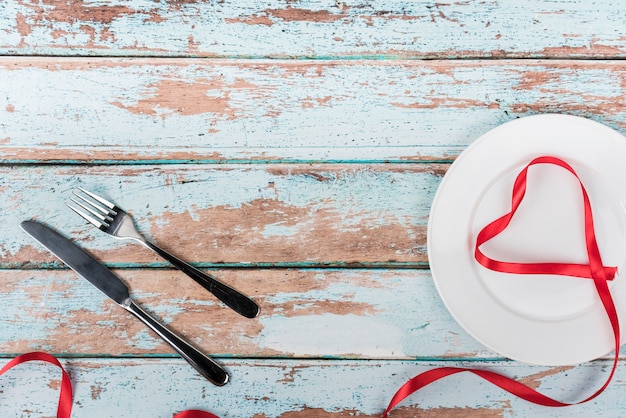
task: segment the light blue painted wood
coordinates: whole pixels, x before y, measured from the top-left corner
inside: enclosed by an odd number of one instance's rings
[[[37,348],[62,354],[77,390],[74,417],[167,417],[186,408],[202,408],[226,417],[284,417],[379,416],[396,389],[414,374],[442,365],[468,365],[504,372],[563,400],[579,400],[601,385],[610,365],[608,358],[573,368],[552,369],[502,361],[462,331],[440,302],[428,271],[401,268],[427,266],[424,232],[432,197],[449,163],[483,132],[516,117],[552,112],[588,117],[624,132],[624,4],[616,0],[585,1],[577,0],[470,2],[246,2],[1,2],[0,7],[0,262],[0,292],[0,353],[8,357]],[[29,242],[16,225],[31,216],[52,224],[116,267],[142,305],[208,352],[218,354],[234,376],[226,388],[213,388],[134,320]],[[119,244],[80,222],[62,215],[70,190],[79,184],[95,189],[135,213],[143,232],[166,243],[198,265],[240,267],[214,270],[224,279],[262,303],[262,316],[244,321],[151,254]],[[576,417],[623,415],[624,361],[607,392],[589,404],[565,409],[538,408],[468,376],[456,376],[412,396],[391,417],[414,417],[423,411],[430,416]],[[0,378],[0,416],[53,417],[58,387],[54,369],[26,364]]]
[[[207,352],[224,357],[404,359],[464,359],[468,361],[482,361],[502,358],[473,339],[455,322],[441,302],[428,271],[402,270],[268,270],[214,271],[217,276],[251,296],[261,307],[261,315],[255,320],[242,319],[218,302],[207,292],[178,272],[143,269],[118,272],[140,304]],[[11,355],[34,350],[44,350],[65,355],[129,356],[176,355],[132,317],[111,302],[88,283],[68,270],[54,272],[38,270],[16,272],[0,271],[4,308],[0,316],[0,352]],[[586,336],[580,335],[581,345]]]
[[[201,409],[212,412],[223,418],[279,417],[283,416],[314,417],[356,416],[379,417],[399,386],[418,373],[443,365],[481,368],[497,371],[526,381],[542,392],[565,401],[576,401],[589,394],[606,379],[609,362],[599,361],[570,369],[559,370],[506,362],[475,364],[452,362],[399,362],[381,360],[369,362],[338,360],[228,360],[223,362],[232,375],[232,382],[221,388],[216,388],[200,378],[182,360],[166,359],[61,359],[74,381],[75,399],[73,418],[143,417],[167,418],[184,409]],[[414,417],[422,413],[434,416],[564,417],[621,416],[626,405],[623,394],[626,367],[621,363],[614,382],[602,396],[587,404],[564,408],[539,407],[515,398],[469,374],[457,375],[435,383],[407,399],[392,413],[390,417]],[[0,410],[7,416],[33,417],[54,416],[58,384],[46,385],[51,379],[59,378],[58,369],[35,363],[22,365],[0,378],[4,388],[0,397]]]
[[[623,132],[626,120],[619,104],[626,93],[623,81],[626,74],[621,61],[459,61],[327,62],[118,59],[68,59],[53,63],[46,58],[0,58],[0,162],[59,160],[71,163],[94,160],[111,164],[121,160],[162,162],[226,161],[265,162],[358,161],[363,162],[450,161],[481,134],[511,119],[538,113],[566,113],[590,118]]]
[[[439,299],[428,270],[350,270],[338,269],[274,271],[242,270],[237,271],[217,270],[214,274],[251,296],[261,307],[261,315],[252,321],[238,317],[199,286],[178,272],[143,269],[118,272],[140,304],[207,352],[224,357],[290,357],[388,359],[464,358],[468,360],[496,359],[500,357],[474,340],[457,325]],[[149,356],[156,354],[176,356],[172,351],[135,319],[114,304],[86,281],[67,270],[52,271],[40,270],[18,271],[0,270],[4,308],[0,314],[0,352],[7,354],[43,350],[64,355],[116,355]]]
[[[35,218],[82,242],[107,262],[140,263],[161,261],[150,252],[135,244],[124,244],[93,227],[66,207],[76,187],[84,187],[100,194],[132,213],[140,230],[189,261],[235,264],[301,262],[307,265],[380,262],[409,262],[423,265],[425,261],[425,231],[430,204],[441,177],[438,165],[331,165],[310,166],[288,165],[201,165],[65,167],[39,166],[0,167],[0,178],[6,179],[0,202],[0,211],[5,214],[0,227],[0,261],[6,266],[17,263],[55,260],[49,255],[28,253],[29,260],[21,252],[37,244],[19,228],[20,221]]]
[[[523,1],[519,0],[439,3],[431,1],[318,1],[285,2],[280,0],[235,2],[194,1],[186,2],[118,1],[100,3],[88,1],[70,4],[59,2],[40,3],[18,2],[3,2],[0,6],[0,53],[26,55],[116,55],[253,57],[350,58],[497,57],[624,57],[626,46],[623,34],[624,5],[618,0],[585,1],[577,0]]]

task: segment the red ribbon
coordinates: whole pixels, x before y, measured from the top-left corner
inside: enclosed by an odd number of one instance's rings
[[[613,279],[617,270],[613,267],[603,266],[595,235],[591,207],[587,193],[582,183],[571,166],[558,158],[547,156],[533,159],[520,173],[516,179],[513,187],[511,211],[492,222],[482,229],[477,236],[475,247],[475,259],[486,268],[500,272],[520,274],[551,274],[593,279],[594,284],[611,324],[615,340],[615,351],[612,369],[605,383],[595,393],[583,400],[575,403],[565,403],[546,396],[523,384],[505,376],[490,371],[453,367],[443,367],[430,370],[413,377],[396,392],[383,414],[382,418],[386,418],[392,409],[406,398],[420,389],[438,380],[457,373],[468,372],[484,379],[512,394],[535,404],[553,407],[562,407],[585,403],[599,396],[608,386],[614,375],[619,358],[620,334],[618,316],[606,281]],[[537,164],[551,164],[559,166],[567,170],[577,178],[580,184],[584,205],[585,239],[589,264],[549,263],[514,263],[495,260],[483,254],[479,247],[506,229],[524,197],[526,190],[527,173],[530,167]],[[0,370],[0,375],[15,366],[28,361],[43,361],[59,367],[63,373],[57,413],[57,418],[70,418],[72,406],[72,389],[69,377],[58,360],[52,355],[40,351],[22,355],[12,360]],[[173,418],[219,418],[215,415],[201,410],[188,410],[176,414]]]
[[[172,418],[220,418],[215,415],[211,413],[199,410],[188,410],[179,413]]]
[[[552,157],[539,157],[530,162],[520,173],[517,177],[513,187],[511,211],[490,223],[480,231],[476,239],[475,252],[475,258],[480,264],[489,269],[501,272],[519,274],[548,274],[587,278],[593,278],[592,266],[604,269],[604,276],[601,280],[612,280],[617,270],[615,267],[603,267],[597,245],[594,231],[591,207],[587,193],[582,183],[571,166],[559,159]],[[581,187],[584,202],[585,230],[587,248],[590,264],[546,263],[516,263],[499,261],[489,258],[481,252],[480,246],[505,230],[509,224],[525,196],[528,170],[531,166],[538,164],[552,164],[557,165],[567,170],[575,176]]]
[[[57,418],[70,418],[73,402],[73,394],[71,382],[69,376],[59,361],[53,356],[44,352],[31,352],[19,356],[13,359],[0,370],[0,376],[17,365],[27,362],[34,361],[42,361],[56,366],[60,368],[62,373],[62,377],[61,386],[57,411]],[[218,418],[217,416],[208,412],[197,410],[186,410],[175,415],[173,418]]]
[[[56,366],[60,368],[62,372],[62,377],[59,401],[57,411],[57,418],[70,418],[70,415],[72,407],[72,389],[71,382],[68,375],[58,360],[52,355],[42,352],[31,352],[19,356],[13,359],[0,370],[0,375],[4,374],[8,370],[22,363],[33,361],[42,361]]]
[[[550,398],[523,384],[505,376],[489,371],[452,367],[437,368],[420,374],[405,383],[395,394],[383,414],[383,418],[387,417],[390,411],[404,399],[427,385],[450,375],[462,372],[469,372],[482,378],[516,396],[536,404],[553,407],[561,407],[585,403],[599,396],[608,386],[615,372],[618,363],[620,343],[620,333],[618,315],[606,281],[613,279],[616,272],[616,267],[605,267],[602,262],[595,235],[591,206],[588,195],[581,181],[571,166],[558,158],[546,156],[533,159],[518,175],[513,185],[511,211],[492,222],[482,229],[477,236],[475,247],[475,259],[486,268],[500,272],[520,274],[551,274],[593,279],[595,287],[611,324],[615,343],[615,351],[612,369],[605,383],[594,393],[582,401],[571,403],[566,403]],[[577,178],[581,188],[584,206],[585,241],[589,264],[549,263],[516,263],[494,260],[483,254],[479,247],[506,229],[524,197],[526,190],[527,173],[530,167],[537,164],[551,164],[559,166],[567,170]]]

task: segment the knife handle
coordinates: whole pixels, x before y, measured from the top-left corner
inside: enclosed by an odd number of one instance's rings
[[[129,299],[127,303],[123,307],[133,314],[165,341],[203,376],[217,386],[223,386],[228,382],[229,376],[223,367],[209,357],[205,355],[191,345],[176,334],[157,321],[150,315]]]
[[[149,241],[141,240],[143,244],[158,254],[197,282],[232,309],[243,316],[249,318],[254,318],[259,314],[260,308],[255,302],[248,297],[218,280],[214,277],[206,274],[150,242]]]

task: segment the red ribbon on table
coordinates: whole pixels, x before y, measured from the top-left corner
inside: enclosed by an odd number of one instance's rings
[[[409,396],[429,384],[448,376],[463,372],[468,372],[484,379],[512,394],[535,404],[553,407],[562,407],[585,403],[599,396],[608,386],[614,375],[618,361],[620,344],[620,333],[618,315],[606,281],[613,280],[617,268],[604,266],[600,254],[596,240],[590,201],[584,186],[571,166],[557,157],[543,156],[533,160],[518,174],[513,187],[511,211],[492,222],[482,229],[477,236],[475,246],[475,259],[486,268],[500,272],[520,274],[550,274],[592,279],[611,324],[615,340],[615,351],[612,370],[604,384],[594,393],[582,401],[571,403],[562,402],[546,396],[527,386],[508,377],[490,371],[453,367],[443,367],[430,370],[413,377],[396,392],[382,416],[386,418],[393,408]],[[526,188],[527,174],[530,167],[538,164],[551,164],[559,166],[567,170],[577,178],[580,184],[584,205],[585,240],[589,264],[551,263],[515,263],[495,260],[488,257],[480,250],[480,246],[505,230],[525,196]],[[58,360],[52,355],[40,351],[22,355],[12,360],[0,370],[0,375],[15,366],[28,361],[43,361],[59,367],[62,371],[62,379],[57,414],[57,418],[70,418],[73,400],[71,382],[68,375]],[[201,410],[187,410],[177,414],[173,418],[219,418],[215,415]]]
[[[199,410],[186,410],[175,415],[173,418],[220,418],[215,415],[211,413]]]
[[[599,396],[608,386],[613,377],[618,363],[620,344],[620,332],[618,315],[606,281],[613,279],[616,272],[616,267],[604,267],[596,240],[591,206],[588,195],[580,179],[572,167],[561,159],[549,156],[543,156],[534,159],[520,172],[515,181],[512,192],[512,204],[509,212],[484,227],[477,236],[475,244],[475,259],[486,268],[500,272],[520,274],[551,274],[592,279],[612,327],[615,344],[615,351],[612,369],[605,383],[594,393],[581,401],[573,403],[565,403],[546,396],[523,384],[505,376],[489,371],[452,367],[437,368],[420,374],[406,382],[395,394],[383,414],[383,418],[387,417],[390,411],[403,400],[418,390],[438,380],[450,375],[463,372],[469,372],[482,378],[516,396],[536,404],[553,407],[562,407],[585,403]],[[538,164],[552,164],[563,168],[575,176],[580,185],[584,206],[585,241],[589,264],[551,263],[515,263],[495,260],[488,257],[480,250],[480,246],[506,229],[525,196],[528,170],[532,166]]]
[[[73,394],[71,382],[69,376],[57,358],[45,352],[31,352],[19,356],[13,359],[0,370],[0,376],[12,368],[20,364],[33,361],[42,361],[56,366],[60,368],[62,373],[62,377],[61,386],[57,411],[57,418],[70,418],[73,402]],[[215,415],[208,412],[197,410],[186,410],[175,415],[173,418],[220,418]]]
[[[71,381],[67,373],[59,361],[53,356],[47,353],[41,352],[31,352],[19,356],[13,359],[0,370],[0,376],[17,365],[27,362],[34,361],[42,361],[56,366],[60,368],[62,372],[62,377],[59,401],[57,409],[57,418],[70,418],[73,400]]]

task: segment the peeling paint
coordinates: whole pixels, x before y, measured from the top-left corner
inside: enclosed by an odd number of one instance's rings
[[[520,380],[520,382],[527,386],[533,388],[531,389],[539,390],[545,378],[548,377],[566,373],[567,371],[572,370],[575,366],[567,366],[565,367],[557,367],[540,372],[530,376],[528,376]]]
[[[200,61],[144,59],[68,59],[52,61],[40,58],[8,58],[0,64],[0,77],[5,80],[0,89],[3,128],[9,143],[3,144],[1,156],[8,162],[55,158],[68,162],[95,161],[110,163],[117,161],[196,162],[271,162],[360,161],[365,162],[450,161],[483,132],[519,116],[542,112],[556,112],[588,117],[622,131],[623,123],[624,72],[618,61],[523,61],[523,65],[511,60],[481,61],[378,61],[374,64],[361,61],[336,62],[264,61],[245,63],[238,61]],[[34,102],[25,98],[37,94],[42,100]],[[63,87],[75,84],[77,77],[82,82],[70,90]],[[46,147],[43,143],[55,143],[58,148]]]
[[[103,410],[109,416],[161,416],[192,408],[209,411],[221,417],[275,418],[280,417],[380,417],[397,387],[416,374],[436,366],[439,362],[390,361],[380,360],[366,362],[345,360],[231,359],[222,361],[234,377],[226,387],[216,389],[198,376],[182,359],[168,358],[157,359],[65,358],[61,362],[69,369],[74,382],[75,410],[77,417],[104,417]],[[411,396],[391,412],[390,417],[484,417],[542,416],[547,412],[556,417],[575,416],[618,415],[623,408],[623,364],[619,365],[615,383],[602,396],[602,401],[558,409],[547,409],[519,399],[511,398],[499,388],[479,381],[473,376],[459,374],[446,383],[438,382]],[[32,363],[15,368],[4,381],[0,407],[6,413],[18,416],[27,408],[41,416],[54,415],[53,407],[58,399],[58,389],[40,383],[49,381],[51,369]],[[606,362],[580,367],[568,376],[560,376],[559,382],[569,382],[581,386],[591,383],[589,376],[599,372]],[[489,365],[495,368],[506,366],[516,375],[528,375],[543,369],[537,366],[496,362]]]
[[[34,245],[19,228],[19,221],[33,217],[29,207],[37,207],[37,217],[80,240],[99,257],[110,262],[159,262],[159,258],[139,245],[113,239],[75,217],[59,218],[73,189],[79,186],[92,190],[123,207],[133,215],[139,229],[152,239],[191,262],[200,261],[247,263],[298,260],[304,262],[425,262],[424,251],[428,208],[440,179],[432,170],[439,170],[437,165],[396,166],[386,165],[384,170],[355,165],[290,166],[289,173],[273,165],[247,166],[122,166],[91,168],[87,174],[79,167],[23,167],[10,170],[14,181],[6,194],[16,198],[0,204],[7,215],[7,222],[0,227],[5,240],[1,242],[3,262],[12,263],[24,260],[50,262],[55,259]],[[129,180],[120,184],[120,177]]]
[[[130,6],[126,4],[98,4],[86,1],[67,3],[49,0],[41,3],[18,2],[6,10],[2,27],[7,28],[0,35],[0,46],[11,53],[17,49],[21,55],[45,54],[88,55],[102,51],[119,56],[149,54],[221,57],[244,56],[260,56],[270,58],[301,57],[397,57],[423,58],[460,56],[465,58],[504,57],[596,57],[601,58],[624,57],[626,49],[621,31],[620,8],[618,3],[608,0],[593,3],[573,2],[564,10],[559,3],[546,2],[529,9],[524,2],[500,3],[453,2],[448,4],[397,3],[384,1],[367,4],[343,3],[313,4],[274,0],[261,4],[244,5],[202,1],[135,2]],[[248,36],[239,36],[243,28]],[[418,38],[414,34],[430,34]]]
[[[334,22],[345,18],[345,13],[347,10],[347,6],[344,6],[340,13],[334,13],[328,10],[311,10],[299,8],[288,7],[284,9],[268,9],[266,13],[270,16],[274,17],[278,19],[290,22],[298,22],[302,21],[313,22]]]
[[[526,2],[356,2],[332,3],[270,0],[259,4],[196,0],[129,2],[60,1],[20,2],[3,3],[0,36],[0,195],[0,237],[1,351],[7,359],[21,352],[43,350],[60,355],[74,383],[76,416],[159,416],[195,406],[225,417],[286,418],[379,417],[398,387],[420,372],[443,366],[468,366],[500,371],[560,399],[573,399],[606,377],[610,357],[574,367],[540,367],[503,360],[467,335],[443,307],[426,266],[426,225],[434,193],[451,162],[478,136],[503,122],[529,114],[555,112],[585,116],[624,132],[626,78],[622,60],[626,55],[622,5],[610,0],[542,3],[529,8]],[[61,264],[18,229],[20,220],[39,218],[71,237],[103,261],[115,265],[137,303],[228,368],[233,380],[222,389],[211,386],[143,325]],[[426,387],[393,410],[391,417],[619,416],[626,407],[624,393],[624,359],[601,401],[550,411],[518,399],[472,375],[463,374]],[[196,283],[141,246],[114,240],[66,213],[65,202],[76,185],[95,190],[130,211],[144,234],[193,264],[224,267],[210,272],[258,301],[262,314],[251,320],[239,317]],[[6,416],[52,416],[60,384],[56,368],[25,363],[3,379],[0,408]]]
[[[245,319],[223,306],[215,297],[178,271],[142,269],[115,271],[128,285],[132,295],[139,305],[199,347],[212,353],[229,353],[234,356],[250,354],[257,356],[296,354],[300,356],[332,355],[364,358],[404,358],[427,357],[448,347],[449,342],[441,338],[450,327],[451,319],[438,299],[427,272],[416,273],[410,270],[400,274],[393,270],[223,270],[212,272],[215,276],[253,298],[261,307],[261,316],[254,320]],[[133,317],[110,301],[86,281],[67,270],[52,272],[33,270],[18,272],[0,271],[0,277],[6,288],[0,290],[4,296],[5,313],[0,319],[4,324],[0,336],[0,346],[10,353],[41,349],[79,354],[104,353],[111,355],[141,355],[160,354],[171,355],[172,351]],[[459,352],[475,352],[479,347],[468,335],[457,329],[457,348]],[[431,295],[424,301],[419,301],[420,295]]]
[[[216,114],[227,119],[233,119],[237,110],[231,107],[230,93],[223,91],[225,86],[218,80],[209,80],[197,79],[190,82],[182,80],[173,80],[165,79],[146,87],[148,98],[140,99],[134,104],[126,105],[118,101],[112,102],[113,105],[137,114],[165,117],[172,113],[185,116],[209,113]],[[230,89],[253,88],[250,84],[240,81],[228,87]]]

